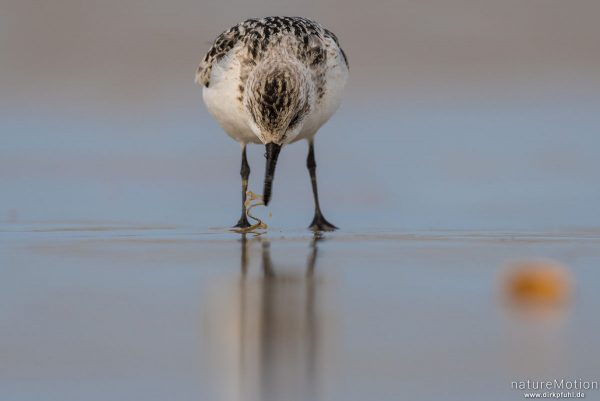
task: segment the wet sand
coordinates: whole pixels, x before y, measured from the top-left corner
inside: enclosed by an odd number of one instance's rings
[[[7,0],[2,5],[0,83],[0,401],[226,400],[255,401],[520,400],[524,395],[510,388],[513,380],[600,377],[600,324],[598,320],[600,269],[600,147],[599,2],[533,1],[444,2],[311,2],[298,7],[298,1],[269,2],[139,1],[97,2]],[[240,207],[239,146],[228,138],[202,104],[202,92],[193,82],[195,67],[217,33],[246,17],[272,14],[303,15],[319,20],[338,34],[351,63],[351,77],[341,109],[320,131],[315,142],[321,205],[327,218],[344,230],[317,240],[304,230],[314,215],[304,142],[287,147],[279,157],[272,204],[256,213],[269,225],[268,235],[256,239],[209,227],[236,223]],[[264,147],[248,148],[251,191],[263,188]],[[561,268],[531,272],[510,269],[534,264]],[[586,399],[600,399],[599,391],[587,393]]]
[[[0,373],[3,400],[276,400],[481,400],[520,400],[523,394],[511,389],[511,381],[532,378],[572,378],[594,379],[600,376],[600,327],[597,316],[600,251],[600,231],[512,232],[487,231],[341,232],[316,238],[303,231],[271,231],[262,237],[242,236],[219,229],[210,230],[179,226],[142,226],[115,224],[5,223],[0,232]],[[544,312],[527,311],[503,298],[501,280],[508,264],[541,258],[558,262],[566,268],[573,281],[573,292],[567,301]],[[600,396],[597,391],[588,393],[588,400]]]

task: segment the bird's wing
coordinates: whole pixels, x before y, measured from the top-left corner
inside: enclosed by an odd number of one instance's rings
[[[326,37],[328,37],[332,39],[339,49],[347,68],[349,68],[349,64],[346,53],[344,51],[340,45],[338,37],[332,32],[329,30],[325,28],[323,28],[324,33]]]
[[[213,65],[222,59],[228,52],[232,50],[242,37],[242,33],[240,30],[240,24],[238,24],[218,36],[215,40],[212,46],[206,54],[199,66],[196,73],[196,83],[204,85],[205,87],[209,87],[210,83],[210,77]]]
[[[340,50],[344,63],[348,66],[347,56],[340,46],[337,36],[314,21],[299,17],[267,17],[260,19],[249,19],[240,23],[219,35],[198,67],[196,74],[196,82],[206,87],[210,86],[210,77],[213,66],[229,53],[237,45],[241,43],[255,62],[261,59],[263,54],[272,42],[276,42],[281,37],[287,35],[293,36],[297,41],[302,43],[303,60],[309,65],[316,65],[323,61],[322,54],[324,48],[323,43],[324,38],[330,38]]]

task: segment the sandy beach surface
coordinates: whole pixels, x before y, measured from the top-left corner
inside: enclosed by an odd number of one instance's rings
[[[391,401],[404,400],[487,401],[522,400],[524,391],[511,388],[515,380],[600,379],[600,113],[599,0],[409,1],[247,1],[172,0],[168,2],[128,0],[95,2],[2,0],[0,27],[0,401]],[[269,209],[253,209],[269,226],[267,235],[242,237],[226,229],[240,219],[240,147],[223,132],[203,105],[201,88],[193,83],[196,67],[218,33],[246,18],[266,15],[303,15],[320,21],[338,36],[350,62],[351,75],[341,108],[317,134],[315,145],[320,202],[326,218],[342,230],[316,239],[306,230],[314,213],[305,142],[285,146],[280,154]],[[250,191],[262,193],[265,147],[249,145]],[[600,390],[589,390],[584,399],[600,399]]]
[[[273,231],[259,237],[237,235],[222,229],[203,230],[192,227],[104,224],[16,223],[3,225],[0,235],[0,384],[3,400],[258,400],[432,400],[521,399],[523,393],[511,388],[511,381],[532,378],[595,378],[600,376],[597,307],[599,300],[600,231],[590,230],[550,232],[419,231],[341,232],[316,238],[302,231]],[[502,289],[503,273],[511,263],[542,258],[562,264],[573,281],[573,292],[562,304],[534,310],[508,301]],[[599,395],[589,392],[588,400]]]
[[[2,401],[241,400],[258,401],[385,400],[516,400],[524,395],[511,387],[512,380],[568,378],[594,379],[600,376],[600,325],[597,318],[600,250],[598,119],[594,110],[567,106],[484,108],[466,105],[449,109],[392,107],[366,108],[350,103],[319,134],[316,148],[322,210],[341,230],[317,240],[305,229],[314,213],[303,143],[282,150],[269,209],[254,210],[270,226],[266,236],[245,238],[226,229],[240,217],[239,147],[223,134],[206,113],[159,114],[153,122],[133,116],[126,119],[15,114],[1,123],[11,136],[0,150],[0,384]],[[566,284],[548,274],[516,277],[511,291],[517,300],[506,299],[504,278],[512,264],[538,262],[561,266]],[[250,147],[250,189],[261,192],[264,148]],[[523,301],[530,297],[552,304],[532,311]],[[590,391],[587,400],[600,395]]]

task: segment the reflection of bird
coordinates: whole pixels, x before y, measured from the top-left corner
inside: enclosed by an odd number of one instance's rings
[[[246,156],[246,144],[254,143],[266,145],[266,166],[263,197],[266,206],[271,197],[271,188],[278,156],[282,146],[303,139],[308,140],[309,148],[307,163],[311,178],[315,205],[315,215],[310,227],[314,231],[329,231],[337,228],[324,218],[320,210],[317,188],[313,138],[317,131],[332,115],[339,105],[348,74],[348,66],[346,57],[335,35],[316,22],[300,17],[269,17],[260,19],[248,19],[219,35],[198,68],[195,81],[204,86],[203,97],[208,109],[228,134],[242,144],[242,215],[236,226],[243,228],[250,226],[246,216],[244,204],[250,170]]]
[[[211,366],[221,384],[218,388],[226,394],[228,399],[241,401],[298,400],[319,400],[324,369],[331,357],[333,328],[331,316],[327,314],[326,280],[318,274],[316,267],[318,235],[311,240],[305,268],[300,269],[280,264],[271,257],[271,243],[265,238],[248,239],[242,234],[241,243],[241,273],[239,278],[225,286],[217,287],[207,303],[207,325],[213,334],[209,336],[208,348],[212,357]],[[250,256],[255,246],[259,246],[260,256],[255,259]],[[253,271],[254,261],[258,262],[261,270]]]
[[[261,373],[259,395],[261,400],[304,399],[316,400],[316,375],[319,368],[316,354],[319,344],[319,320],[316,316],[315,290],[317,285],[314,274],[317,250],[316,243],[317,239],[313,239],[305,275],[292,274],[277,270],[277,266],[273,264],[270,253],[270,244],[267,240],[262,243],[262,264],[263,276],[260,294],[262,307],[258,320],[261,334],[259,346],[260,352],[259,360]]]

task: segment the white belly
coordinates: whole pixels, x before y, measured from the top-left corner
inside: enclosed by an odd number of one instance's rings
[[[239,89],[240,83],[240,66],[239,59],[230,55],[236,53],[232,52],[226,57],[214,65],[211,74],[209,87],[203,87],[203,98],[208,110],[219,123],[226,133],[235,140],[242,143],[262,143],[247,123],[249,116],[245,111],[239,98],[242,94]],[[311,139],[322,125],[335,113],[341,103],[342,93],[348,77],[348,69],[345,63],[337,62],[333,56],[330,63],[325,69],[326,81],[324,94],[304,122],[300,133],[294,138],[292,142],[304,139]]]
[[[247,143],[261,143],[246,122],[247,117],[243,110],[242,105],[238,98],[241,94],[238,87],[241,83],[239,79],[239,64],[233,57],[227,60],[223,60],[213,66],[209,87],[203,87],[203,98],[208,110],[211,114],[218,122],[227,134],[238,142]]]
[[[345,63],[333,62],[327,67],[325,90],[324,95],[317,104],[315,108],[307,118],[299,135],[294,140],[294,142],[303,139],[311,139],[317,132],[322,125],[326,123],[339,107],[342,99],[343,90],[347,81],[349,74],[348,68]]]

